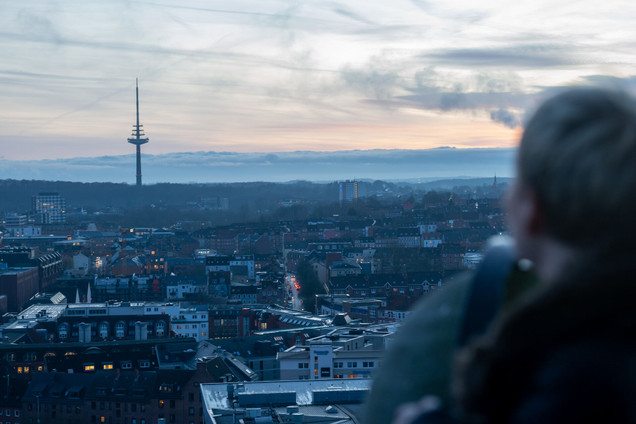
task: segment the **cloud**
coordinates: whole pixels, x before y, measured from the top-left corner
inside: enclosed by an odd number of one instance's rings
[[[355,150],[332,152],[303,151],[270,153],[246,153],[203,151],[156,155],[142,155],[142,171],[144,182],[149,184],[161,182],[220,182],[265,181],[279,182],[299,179],[322,181],[357,178],[384,179],[400,179],[468,176],[485,177],[494,175],[511,176],[515,149],[471,149],[437,148],[425,150]],[[38,179],[89,182],[93,181],[134,183],[135,155],[123,155],[92,158],[83,157],[67,159],[32,161],[18,161],[0,160],[0,179]]]
[[[521,124],[521,119],[518,115],[511,111],[501,108],[490,112],[490,116],[493,121],[501,123],[508,127],[513,129],[519,127]]]
[[[557,45],[529,45],[524,44],[497,48],[446,49],[423,53],[422,58],[440,65],[447,66],[477,68],[489,68],[496,67],[536,69],[541,68],[552,68],[575,65],[580,62],[574,54],[571,46]]]
[[[388,70],[374,69],[358,69],[346,68],[341,72],[341,76],[346,86],[371,98],[377,100],[388,100],[392,98],[400,80],[399,74]]]

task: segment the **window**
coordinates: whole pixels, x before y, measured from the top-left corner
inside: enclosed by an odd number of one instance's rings
[[[155,332],[156,336],[163,336],[165,332],[165,322],[161,320],[160,320],[155,323]]]
[[[110,330],[110,325],[108,322],[104,321],[105,322],[101,322],[99,326],[99,337],[103,339],[105,339],[108,337]]]
[[[194,407],[190,407],[188,411],[188,414],[191,416],[193,416],[195,412],[195,411]]]
[[[115,327],[115,334],[117,338],[124,338],[125,336],[126,324],[122,321],[118,321]]]
[[[108,370],[113,369],[113,364],[111,363],[107,363],[103,364],[103,370]]]

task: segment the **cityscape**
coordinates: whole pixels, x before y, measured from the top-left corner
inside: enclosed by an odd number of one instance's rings
[[[567,216],[551,228],[541,197],[516,181],[527,121],[544,101],[581,85],[636,94],[635,27],[636,5],[582,1],[558,5],[543,0],[527,4],[406,1],[219,1],[185,0],[173,4],[151,1],[67,2],[34,1],[28,5],[11,0],[0,3],[0,216],[0,424],[342,424],[430,422],[387,409],[393,390],[399,405],[422,397],[404,376],[426,364],[432,384],[453,385],[450,366],[462,366],[466,345],[450,338],[465,327],[473,295],[489,291],[475,286],[489,245],[518,234],[508,205],[524,201],[536,237],[563,267],[579,253],[560,243]],[[510,258],[497,305],[483,327],[496,317],[545,277],[508,245]],[[424,309],[437,317],[406,333],[424,329],[442,353],[414,358],[423,344],[404,344],[404,331]],[[558,164],[595,163],[563,156]],[[436,399],[435,413],[456,407]],[[373,393],[377,401],[377,417],[368,417]],[[481,365],[478,350],[469,352],[477,371]]]
[[[416,301],[444,288],[456,275],[479,264],[484,240],[505,231],[501,203],[506,184],[494,177],[486,183],[446,191],[406,192],[387,183],[379,193],[372,194],[372,184],[349,180],[331,186],[331,203],[281,198],[277,209],[288,212],[287,220],[255,219],[215,227],[208,222],[178,221],[163,227],[118,225],[113,210],[87,209],[67,201],[62,191],[33,193],[30,208],[4,213],[0,254],[0,299],[3,375],[9,384],[0,386],[0,406],[9,422],[205,423],[260,417],[257,408],[270,408],[268,414],[300,419],[298,414],[331,421],[353,420],[348,409],[340,409],[339,404],[360,404],[394,334]],[[201,198],[194,208],[220,213],[235,210],[228,197]],[[313,205],[312,219],[294,219],[291,211],[308,205]],[[307,409],[312,405],[328,405],[333,411]]]

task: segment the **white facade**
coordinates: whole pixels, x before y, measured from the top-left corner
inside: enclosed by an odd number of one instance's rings
[[[204,285],[191,283],[187,282],[177,283],[166,286],[167,292],[167,299],[171,300],[182,299],[184,298],[186,294],[206,293],[208,287]]]
[[[12,227],[7,227],[8,235],[11,237],[37,237],[42,235],[41,226],[32,226],[26,225],[28,226]]]
[[[65,313],[68,316],[119,316],[136,315],[140,317],[166,314],[172,316],[177,315],[180,309],[179,305],[174,305],[171,303],[145,302],[119,302],[115,303],[90,303],[68,304]]]
[[[277,355],[280,367],[280,380],[311,380],[335,378],[349,379],[360,378],[371,378],[380,363],[386,351],[364,343],[364,337],[356,337],[339,345],[334,345],[326,341],[310,342],[309,346],[295,346]]]
[[[172,315],[172,330],[177,336],[184,337],[190,337],[194,338],[198,341],[206,340],[209,338],[208,317],[208,309],[184,308],[179,310],[178,315]]]
[[[255,279],[255,268],[254,259],[253,255],[236,255],[230,258],[230,268],[240,267],[244,267],[247,271],[247,279]]]
[[[206,273],[221,271],[230,271],[234,275],[245,275],[249,279],[253,280],[256,276],[255,271],[254,255],[232,255],[234,256],[220,257],[216,257],[220,259],[215,263],[211,265],[209,260],[206,265]],[[214,258],[214,256],[209,256],[209,258]],[[226,258],[228,259],[221,259]]]

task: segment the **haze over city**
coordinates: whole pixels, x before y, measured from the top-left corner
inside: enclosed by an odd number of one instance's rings
[[[24,178],[27,169],[52,179],[133,181],[133,146],[125,142],[134,121],[134,87],[137,76],[140,82],[141,120],[151,141],[141,149],[150,167],[147,182],[166,181],[160,167],[192,164],[193,157],[206,157],[211,168],[221,155],[213,152],[235,152],[240,156],[304,151],[323,152],[380,149],[399,179],[436,175],[401,170],[390,151],[397,149],[430,150],[445,146],[461,149],[509,149],[505,159],[483,170],[457,167],[438,175],[510,175],[512,152],[517,143],[525,114],[547,95],[570,85],[600,83],[634,89],[635,5],[627,1],[514,4],[499,2],[436,4],[424,1],[362,2],[221,1],[213,3],[189,0],[177,3],[134,1],[87,2],[7,1],[0,3],[0,53],[4,59],[0,69],[0,178]],[[303,175],[301,168],[296,176],[260,173],[260,179],[280,180],[299,178],[328,179],[329,175]],[[199,176],[183,176],[184,181],[222,181],[218,174],[201,172]],[[110,168],[103,156],[129,164],[129,168]],[[336,175],[332,178],[373,177],[355,169],[348,175]],[[232,180],[259,180],[238,170]],[[95,166],[110,169],[104,174],[94,173]],[[154,178],[151,163],[159,161]],[[377,177],[390,178],[390,169]]]

